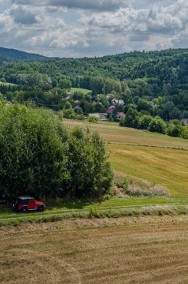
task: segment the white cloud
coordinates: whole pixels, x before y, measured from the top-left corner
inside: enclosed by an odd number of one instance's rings
[[[159,49],[171,47],[185,47],[188,43],[187,37],[188,33],[188,24],[187,20],[188,10],[188,0],[158,0],[154,1],[144,0],[137,1],[111,0],[39,0],[13,0],[11,6],[0,14],[0,26],[1,44],[7,46],[8,44],[12,47],[56,56],[91,56],[118,53],[131,50],[138,50]]]
[[[13,20],[7,12],[5,12],[1,14],[0,17],[0,34],[6,33],[11,31],[13,28],[14,24]]]
[[[10,14],[13,18],[15,22],[16,23],[26,25],[30,25],[34,24],[38,22],[37,18],[34,14],[29,11],[28,11],[21,6],[17,6],[10,9]]]
[[[15,4],[28,5],[47,6],[66,7],[72,9],[80,9],[87,10],[106,11],[114,11],[120,8],[121,7],[127,7],[128,4],[129,6],[130,1],[118,0],[94,0],[96,1],[90,0],[40,0],[42,1],[34,0],[13,0],[12,2]]]

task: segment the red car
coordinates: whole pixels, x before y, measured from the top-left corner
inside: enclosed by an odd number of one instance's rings
[[[45,207],[45,204],[41,201],[29,196],[21,196],[16,199],[16,201],[12,204],[12,208],[17,211],[20,212],[36,211],[37,210],[41,212],[44,211]]]

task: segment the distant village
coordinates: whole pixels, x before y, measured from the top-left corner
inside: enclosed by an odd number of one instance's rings
[[[88,116],[90,117],[94,117],[98,119],[99,120],[104,121],[108,121],[113,117],[115,121],[120,121],[121,119],[121,118],[125,117],[125,113],[124,112],[120,112],[116,111],[116,108],[124,106],[124,100],[112,99],[111,103],[113,104],[107,109],[106,113],[89,113]]]

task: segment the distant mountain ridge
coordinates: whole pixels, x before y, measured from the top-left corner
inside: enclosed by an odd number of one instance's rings
[[[1,62],[4,58],[4,61],[44,61],[48,59],[49,58],[42,55],[29,53],[28,53],[24,51],[20,51],[15,49],[11,49],[2,47],[0,47],[0,54]]]

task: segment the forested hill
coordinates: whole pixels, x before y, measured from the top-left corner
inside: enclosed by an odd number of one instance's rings
[[[106,112],[107,108],[111,105],[112,99],[124,100],[124,107],[117,109],[125,113],[131,108],[143,113],[148,113],[153,116],[157,115],[166,120],[173,119],[188,118],[188,49],[171,49],[158,51],[138,52],[137,51],[115,55],[99,57],[74,59],[75,58],[49,58],[13,50],[7,50],[0,48],[0,57],[6,55],[10,62],[1,62],[0,67],[0,81],[7,84],[0,84],[0,93],[7,99],[11,101],[25,102],[29,100],[40,106],[43,105],[54,109],[61,110],[67,101],[66,93],[70,93],[71,88],[86,89],[90,91],[86,96],[82,93],[72,94],[68,99],[73,108],[82,113],[87,114],[93,112]]]
[[[167,71],[167,75],[173,71],[178,67],[178,69],[184,69],[187,64],[188,60],[188,49],[168,49],[168,50],[141,52],[135,51],[133,52],[107,56],[90,58],[72,59],[59,59],[57,62],[63,66],[65,74],[69,75],[73,74],[80,75],[92,74],[116,78],[122,80],[130,78],[131,79],[155,76],[159,76],[159,73],[162,74]]]
[[[0,47],[0,62],[11,61],[43,61],[47,58],[46,57],[41,55],[28,53],[26,52],[13,49],[6,48]]]

